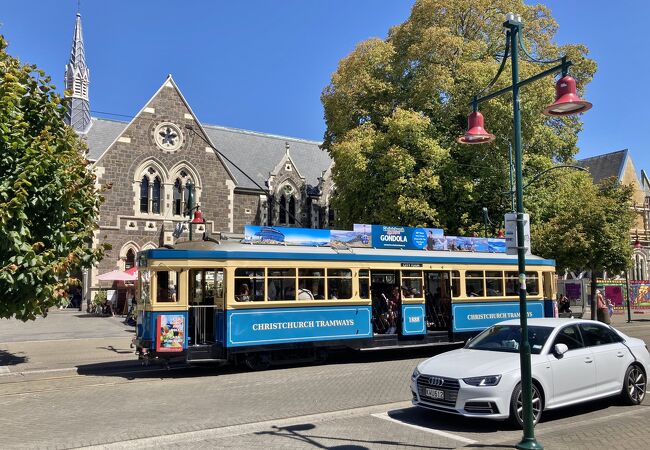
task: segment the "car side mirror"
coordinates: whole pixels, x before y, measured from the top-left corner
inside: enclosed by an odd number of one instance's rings
[[[565,353],[568,351],[568,347],[566,344],[560,343],[555,345],[553,349],[553,353],[557,356],[555,357],[560,357]]]

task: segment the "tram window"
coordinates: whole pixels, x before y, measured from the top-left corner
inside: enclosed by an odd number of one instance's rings
[[[175,271],[157,271],[157,302],[177,302],[180,297],[179,286],[179,273]]]
[[[217,299],[224,299],[224,269],[215,269],[215,275],[216,275],[214,283],[214,297]]]
[[[452,297],[456,298],[461,296],[460,295],[460,288],[461,284],[460,273],[459,271],[451,271],[452,278],[452,282],[451,286],[452,290]]]
[[[401,271],[402,295],[407,298],[423,298],[423,290],[422,271]]]
[[[237,268],[235,271],[235,300],[239,302],[254,301],[264,301],[265,292],[264,279],[265,281],[264,268]]]
[[[149,270],[145,270],[139,269],[139,281],[140,299],[139,303],[143,304],[151,302],[150,301],[151,274]]]
[[[506,272],[506,276],[505,280],[506,284],[506,295],[514,296],[519,294],[519,289],[518,272]],[[539,280],[537,272],[526,272],[526,290],[529,295],[539,295]]]
[[[539,295],[539,280],[537,272],[526,272],[526,288],[527,294],[532,295]]]
[[[483,289],[483,271],[465,271],[465,279],[466,295],[469,297],[480,297],[484,296]]]
[[[516,272],[505,272],[505,296],[516,296],[519,294],[519,290],[518,273]]]
[[[327,269],[327,294],[328,299],[336,300],[337,299],[350,299],[352,296],[352,271],[348,269]]]
[[[203,270],[190,270],[189,276],[190,284],[189,294],[190,296],[189,300],[190,304],[212,304],[215,298],[223,298],[223,269],[207,269]]]
[[[553,291],[554,281],[554,273],[546,271],[542,273],[543,277],[543,291],[545,299],[550,299],[556,297]]]
[[[268,268],[268,296],[269,300],[296,300],[296,268]]]
[[[486,282],[486,286],[487,296],[503,296],[503,273],[499,271],[486,271],[485,274]]]
[[[304,268],[298,270],[298,281],[299,285],[298,300],[321,300],[325,298],[325,268]]]
[[[359,288],[360,290],[359,294],[361,299],[366,299],[370,298],[370,275],[369,270],[359,270]]]

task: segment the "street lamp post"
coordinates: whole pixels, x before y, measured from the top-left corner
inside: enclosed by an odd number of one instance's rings
[[[561,63],[525,80],[519,81],[519,46],[526,53],[521,42],[522,21],[520,17],[509,12],[503,25],[506,30],[506,45],[503,60],[495,77],[479,95],[491,88],[503,70],[510,50],[511,52],[512,82],[511,86],[480,97],[475,95],[472,102],[473,111],[468,118],[468,129],[464,136],[458,137],[458,142],[465,144],[473,144],[488,143],[494,140],[495,136],[487,132],[484,127],[484,118],[478,110],[478,104],[506,93],[512,93],[513,101],[514,153],[515,172],[517,249],[519,280],[520,318],[521,332],[520,355],[523,420],[523,438],[515,447],[519,449],[543,449],[542,445],[535,440],[532,395],[531,351],[528,339],[527,319],[525,257],[524,221],[522,161],[521,140],[521,122],[519,92],[521,87],[546,76],[561,72],[561,77],[556,84],[556,101],[543,110],[545,115],[558,116],[580,113],[591,108],[591,104],[579,98],[577,94],[575,80],[567,74],[568,68],[573,64],[564,57],[553,61],[541,61],[530,59],[538,63]]]

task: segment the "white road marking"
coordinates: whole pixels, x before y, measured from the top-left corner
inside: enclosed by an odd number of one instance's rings
[[[434,434],[450,439],[465,443],[466,444],[476,444],[477,441],[458,435],[443,431],[431,428],[424,427],[400,421],[389,416],[387,412],[383,412],[385,413],[372,414],[372,416],[385,420],[409,427],[422,431]]]
[[[2,365],[1,367],[0,365],[0,374],[9,374],[10,372],[9,368],[6,366]]]

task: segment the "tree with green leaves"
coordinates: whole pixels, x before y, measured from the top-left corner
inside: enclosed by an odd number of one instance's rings
[[[508,141],[512,134],[512,99],[506,94],[481,105],[488,130],[500,138],[490,145],[462,146],[455,139],[464,133],[472,97],[480,92],[496,74],[505,42],[502,24],[508,11],[520,14],[524,21],[523,40],[530,52],[540,59],[551,59],[566,54],[574,63],[571,72],[582,90],[591,79],[597,66],[586,57],[587,49],[580,44],[559,46],[552,41],[558,25],[543,5],[530,6],[519,0],[417,0],[405,23],[392,27],[386,39],[370,39],[361,43],[342,61],[322,95],[327,127],[323,142],[334,160],[333,179],[337,189],[332,202],[339,215],[339,225],[349,227],[353,222],[441,226],[450,234],[464,234],[481,229],[482,207],[487,207],[492,217],[498,217],[510,209],[509,185]],[[547,79],[534,82],[522,89],[522,135],[524,146],[524,176],[529,178],[555,164],[569,161],[577,153],[576,136],[582,125],[578,117],[547,118],[540,111],[554,100],[554,83]],[[520,64],[520,76],[523,80],[544,68],[523,58]],[[510,85],[510,77],[504,75],[495,83],[494,90]],[[426,177],[432,180],[419,187],[419,180]],[[536,202],[537,198],[527,198],[527,204]],[[504,74],[510,72],[508,61]]]
[[[536,254],[556,259],[556,269],[560,273],[566,269],[573,270],[589,270],[591,274],[592,297],[591,304],[592,320],[596,315],[595,295],[597,274],[606,271],[615,275],[630,268],[632,258],[629,234],[636,216],[631,208],[632,187],[620,185],[614,178],[605,180],[596,187],[586,173],[577,173],[565,178],[569,181],[558,186],[561,191],[555,198],[554,208],[546,210],[546,216],[536,222],[531,231],[535,235],[534,248]]]
[[[95,187],[95,177],[88,169],[88,162],[85,158],[86,146],[70,128],[63,124],[65,108],[47,76],[33,65],[23,64],[6,52],[7,42],[0,35],[0,317],[27,320],[46,314],[47,308],[60,303],[70,285],[79,282],[71,276],[83,267],[90,267],[103,255],[104,247],[93,249],[91,244],[98,217],[101,198]]]

